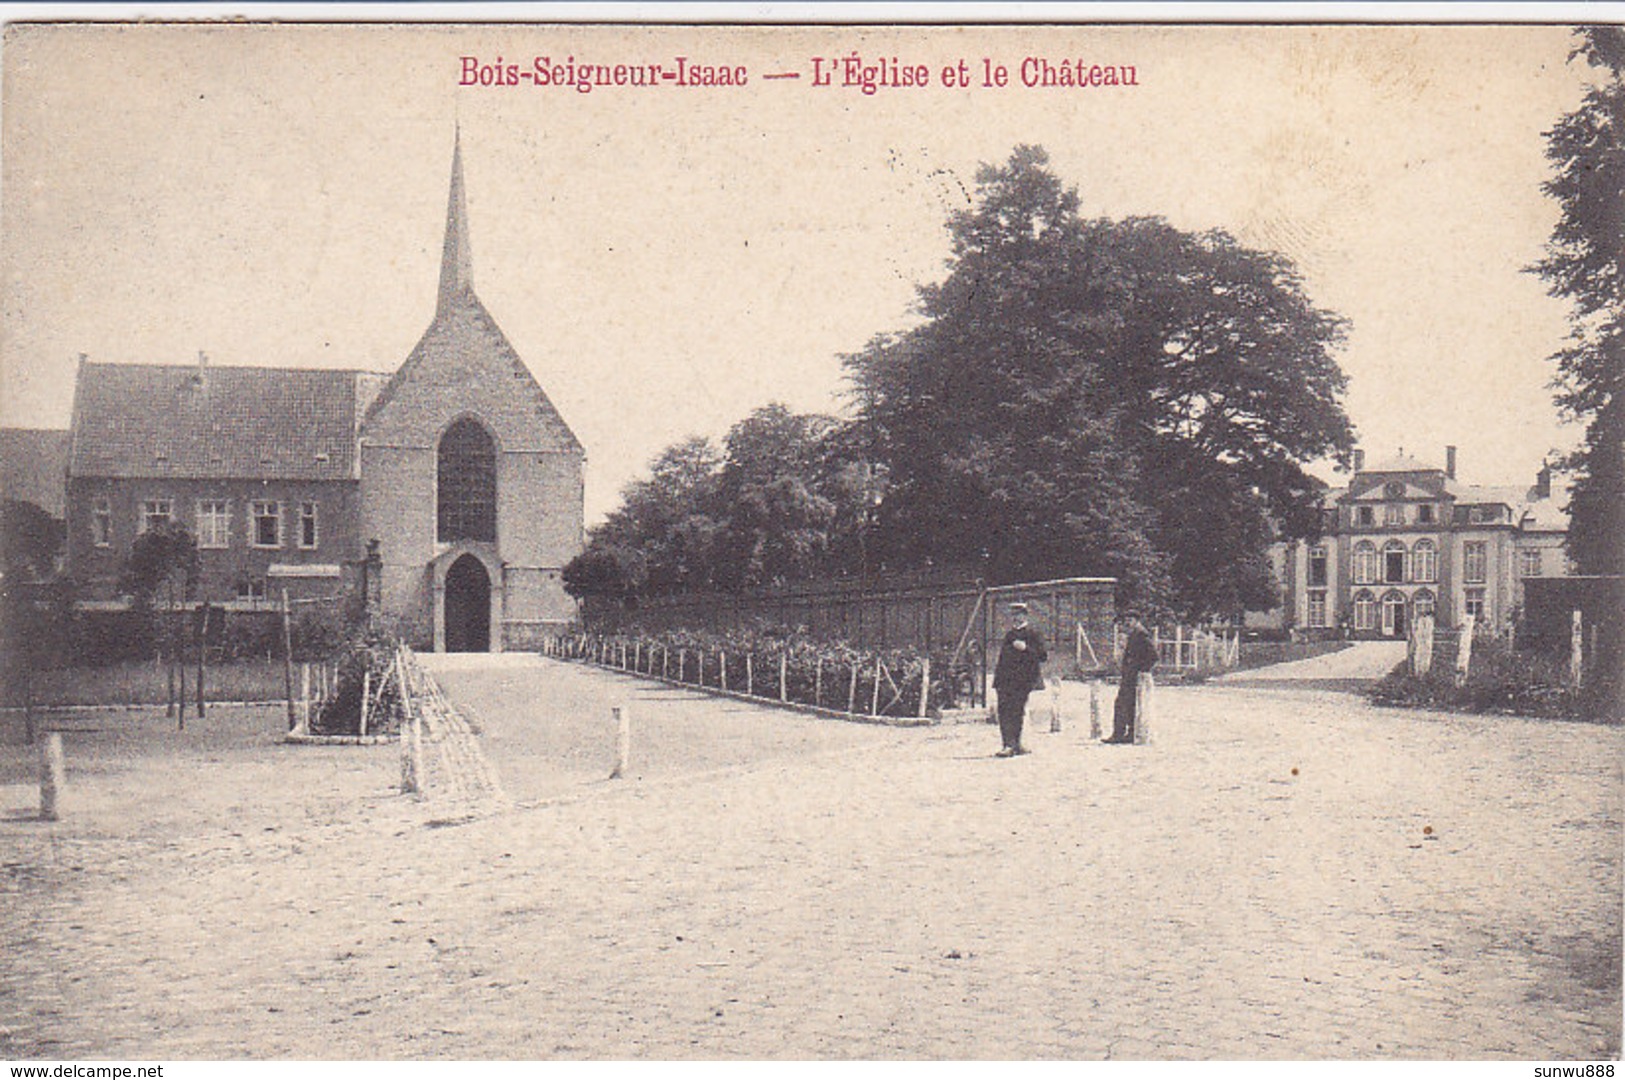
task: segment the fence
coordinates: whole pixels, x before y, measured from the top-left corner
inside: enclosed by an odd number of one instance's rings
[[[929,656],[945,678],[952,678],[958,701],[985,706],[989,667],[1005,628],[1004,608],[1016,601],[1028,604],[1029,620],[1050,645],[1049,673],[1057,675],[1077,674],[1110,666],[1112,658],[1103,654],[1111,636],[1115,610],[1115,579],[1081,577],[987,587],[977,582],[911,580],[869,589],[852,583],[817,585],[746,595],[694,594],[643,599],[634,606],[593,605],[585,612],[589,629],[600,634],[635,628],[650,631],[690,629],[720,632],[757,623],[801,628],[815,640],[845,642],[855,648],[874,651],[909,648]]]
[[[1237,666],[1239,655],[1239,631],[1221,633],[1203,628],[1177,625],[1171,631],[1158,627],[1152,628],[1153,642],[1157,649],[1160,667],[1165,670],[1181,671],[1223,669]],[[1120,659],[1125,639],[1120,628],[1113,627],[1112,657]]]

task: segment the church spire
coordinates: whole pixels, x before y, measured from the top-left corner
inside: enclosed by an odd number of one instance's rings
[[[461,159],[459,126],[455,137],[454,151],[437,307],[437,312],[444,312],[461,293],[472,292],[472,264],[468,230],[468,217]]]

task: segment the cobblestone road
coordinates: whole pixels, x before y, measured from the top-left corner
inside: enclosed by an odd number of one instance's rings
[[[898,731],[706,703],[618,676],[541,665],[527,688],[527,713],[482,712],[487,747],[532,745],[522,726],[565,710],[599,710],[633,690],[692,708],[786,733],[789,754],[753,753],[611,784],[584,766],[573,784],[556,777],[540,803],[456,827],[425,828],[424,811],[387,798],[393,748],[349,750],[375,774],[347,815],[259,832],[266,810],[242,806],[231,832],[203,826],[132,852],[75,824],[0,823],[9,868],[0,1056],[486,1058],[1586,1058],[1620,1053],[1621,731],[1591,726],[1377,710],[1343,694],[1209,688],[1160,689],[1154,744],[1114,748],[1090,742],[1072,689],[1065,732],[1030,734],[1031,756],[994,760],[997,733],[981,724]],[[469,677],[453,696],[512,694]],[[31,805],[32,789],[8,786],[6,807]],[[214,784],[237,783],[239,765],[217,763]]]

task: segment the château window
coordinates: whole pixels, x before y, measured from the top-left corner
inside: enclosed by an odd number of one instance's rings
[[[91,524],[93,544],[98,547],[109,547],[112,543],[112,515],[110,499],[102,498],[94,501],[92,508]]]
[[[438,539],[442,542],[461,540],[496,541],[496,458],[494,442],[484,427],[475,420],[465,417],[452,424],[442,437],[438,452]]]
[[[1464,605],[1465,613],[1480,622],[1484,619],[1486,612],[1486,589],[1480,587],[1465,589]]]
[[[1416,592],[1412,600],[1414,617],[1432,616],[1435,614],[1436,600],[1434,595],[1430,590],[1422,589]]]
[[[1368,591],[1363,590],[1356,594],[1353,600],[1354,616],[1354,625],[1356,630],[1370,630],[1376,627],[1377,621],[1376,615],[1377,611],[1375,597]]]
[[[1323,547],[1315,547],[1308,553],[1307,585],[1312,588],[1326,587],[1327,582],[1327,550]]]
[[[223,500],[200,500],[198,504],[197,517],[197,542],[199,548],[210,549],[219,549],[229,547],[229,503]]]
[[[1374,545],[1368,541],[1362,541],[1354,548],[1354,581],[1359,584],[1370,584],[1376,582],[1378,575],[1378,554]]]
[[[1374,508],[1368,505],[1357,507],[1355,513],[1355,523],[1360,526],[1372,526],[1374,523]]]
[[[1542,551],[1536,547],[1520,551],[1520,572],[1522,577],[1538,577],[1543,575],[1543,566]]]
[[[315,549],[318,545],[317,506],[316,502],[302,502],[299,507],[299,524],[298,547],[302,549]]]
[[[1417,542],[1413,550],[1413,572],[1415,581],[1431,583],[1437,581],[1437,552],[1435,544],[1431,541],[1425,539]]]
[[[1487,544],[1483,541],[1466,541],[1464,545],[1464,581],[1481,584],[1487,580]]]
[[[1433,524],[1435,521],[1435,508],[1433,504],[1428,503],[1418,504],[1417,511],[1417,520],[1419,524]]]
[[[1322,588],[1309,591],[1307,599],[1307,626],[1311,628],[1323,628],[1327,626],[1327,609],[1326,592]]]
[[[1390,526],[1401,526],[1405,524],[1405,505],[1401,503],[1390,503],[1384,505],[1384,524]]]
[[[1383,579],[1385,583],[1394,584],[1403,583],[1406,579],[1407,552],[1403,542],[1395,540],[1385,545],[1383,555]]]

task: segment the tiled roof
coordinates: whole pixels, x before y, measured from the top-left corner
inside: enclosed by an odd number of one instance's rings
[[[69,432],[65,430],[21,429],[0,429],[0,497],[31,502],[56,517],[63,516],[65,499],[65,473],[67,462]]]
[[[1412,456],[1400,454],[1365,466],[1361,471],[1365,473],[1396,473],[1434,471],[1439,472],[1445,471],[1441,466],[1423,461]]]
[[[335,480],[356,478],[356,434],[366,382],[379,377],[357,371],[222,366],[109,364],[84,362],[80,366],[74,407],[70,468],[72,476]]]

